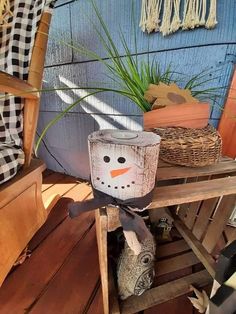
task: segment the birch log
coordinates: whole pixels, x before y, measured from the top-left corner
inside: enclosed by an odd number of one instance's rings
[[[91,180],[94,188],[119,199],[124,200],[132,198],[136,198],[144,196],[150,192],[154,187],[158,161],[160,141],[160,137],[151,132],[108,130],[102,130],[93,133],[88,137],[89,145]]]

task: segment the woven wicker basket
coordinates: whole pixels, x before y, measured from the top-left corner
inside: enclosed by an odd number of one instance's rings
[[[195,129],[175,127],[167,128],[158,128],[151,130],[162,137],[160,149],[160,158],[168,163],[192,167],[196,167],[210,165],[218,162],[221,155],[222,143],[221,137],[217,131],[212,126],[208,125],[207,127],[200,129]]]

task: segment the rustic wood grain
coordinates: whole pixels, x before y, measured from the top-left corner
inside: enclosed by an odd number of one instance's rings
[[[215,274],[215,261],[202,245],[193,235],[191,231],[186,227],[182,221],[176,219],[174,223],[175,226],[180,233],[193,251],[197,259],[201,261],[201,262],[205,267],[211,276],[214,278]]]
[[[200,167],[196,169],[197,168],[184,167],[176,166],[171,169],[171,171],[169,171],[168,167],[163,167],[158,169],[157,176],[157,180],[164,180],[171,179],[186,178],[198,176],[203,176],[217,174],[226,173],[230,173],[236,170],[236,162],[232,160],[222,160],[221,162],[210,166]]]
[[[102,290],[101,285],[100,285],[92,302],[86,314],[102,314],[103,312],[103,307]]]
[[[212,199],[204,200],[202,203],[199,213],[193,228],[192,231],[195,236],[199,241],[203,235],[205,230],[206,230],[207,226],[209,223],[209,219],[213,213],[218,201],[219,201],[219,198],[214,198]]]
[[[87,232],[82,240],[77,243],[64,263],[60,270],[45,288],[41,294],[40,298],[33,306],[30,312],[33,314],[40,314],[45,312],[65,314],[70,313],[83,313],[91,294],[94,289],[99,276],[98,255],[93,253],[97,251],[96,240],[95,225]]]
[[[157,261],[156,266],[155,264],[156,272],[157,276],[160,276],[183,269],[196,264],[200,262],[193,252],[188,252],[171,258],[166,259],[162,261]]]
[[[228,195],[236,193],[236,177],[228,177],[226,178],[216,179],[208,181],[189,183],[185,184],[184,190],[181,185],[177,185],[164,187],[160,187],[155,189],[154,194],[153,201],[149,209],[153,208],[185,203],[190,202],[198,201],[203,199],[207,199],[223,195]]]
[[[210,283],[211,279],[208,273],[204,270],[194,274],[189,275],[183,278],[170,282],[158,287],[156,287],[147,291],[142,295],[138,297],[134,296],[129,298],[123,302],[121,307],[122,309],[122,313],[126,314],[131,313],[135,313],[145,309],[165,302],[185,294],[189,292],[189,288],[190,284],[197,285],[195,286],[202,287]]]
[[[55,184],[64,179],[66,175],[57,173],[53,173],[52,171],[52,173],[48,175],[49,176],[43,178],[42,191],[43,192],[51,187]]]
[[[81,184],[78,184],[74,186],[70,191],[68,186],[68,192],[64,194],[64,197],[60,200],[58,202],[53,209],[50,214],[46,222],[35,235],[29,244],[29,249],[32,251],[59,225],[68,215],[68,206],[69,202],[73,201],[82,201],[86,199],[91,197],[91,187],[85,183]]]
[[[99,265],[100,269],[101,281],[103,296],[103,304],[104,314],[109,314],[109,290],[108,283],[109,285],[108,278],[108,267],[107,234],[107,217],[106,213],[104,209],[97,209],[95,214],[96,220],[97,246],[98,244]]]
[[[223,197],[216,212],[204,238],[202,243],[208,252],[212,252],[224,229],[233,210],[235,206],[236,197],[236,193],[235,195],[223,196]]]
[[[14,308],[15,313],[24,313],[25,309],[29,308],[38,298],[46,286],[55,275],[64,263],[65,260],[71,252],[76,244],[83,238],[87,231],[94,222],[94,213],[85,213],[82,220],[80,218],[72,220],[68,218],[48,237],[45,240],[31,256],[30,259],[26,260],[19,268],[6,279],[0,291],[1,314],[10,314]]]
[[[184,295],[164,303],[151,308],[144,311],[144,314],[155,314],[159,313],[164,314],[180,314],[180,312],[181,310],[181,314],[192,314],[192,312],[193,308],[191,302],[187,299],[189,298],[186,297],[190,295]]]
[[[184,239],[180,240],[179,240],[158,246],[157,253],[157,257],[160,258],[169,257],[167,256],[173,255],[184,252],[190,249],[189,248],[189,247]]]

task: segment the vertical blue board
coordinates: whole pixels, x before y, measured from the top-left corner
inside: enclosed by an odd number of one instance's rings
[[[170,36],[164,37],[160,34],[154,33],[149,35],[142,33],[138,26],[134,28],[131,16],[133,11],[134,20],[137,25],[139,21],[141,0],[97,0],[97,4],[121,56],[125,56],[125,51],[120,39],[119,33],[121,28],[132,54],[137,54],[138,60],[157,59],[162,70],[171,64],[172,69],[181,74],[181,87],[192,76],[207,69],[206,82],[204,88],[217,88],[217,97],[211,101],[212,108],[211,117],[211,123],[217,127],[223,109],[225,97],[232,73],[236,58],[236,21],[235,17],[236,7],[236,0],[217,0],[218,24],[214,30],[198,29],[187,31],[180,31]],[[108,57],[94,28],[102,30],[89,0],[69,1],[58,0],[52,21],[44,80],[44,87],[48,88],[63,87],[80,87],[82,90],[66,91],[59,91],[52,93],[44,93],[42,97],[38,133],[42,132],[43,128],[51,119],[59,114],[69,105],[87,93],[85,86],[104,86],[116,87],[116,83],[107,77],[107,71],[101,63],[79,53],[71,47],[81,43],[104,58]],[[87,137],[92,131],[104,128],[134,129],[138,130],[142,129],[142,113],[139,108],[126,98],[113,93],[101,93],[88,98],[75,107],[59,122],[48,131],[40,150],[40,156],[46,161],[48,168],[83,178],[89,178],[89,168],[87,142]],[[134,43],[135,32],[137,37],[137,48]]]

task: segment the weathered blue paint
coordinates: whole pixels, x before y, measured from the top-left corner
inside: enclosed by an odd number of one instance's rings
[[[120,26],[132,53],[137,53],[139,59],[145,59],[149,53],[151,59],[156,58],[164,70],[171,62],[173,70],[185,74],[185,82],[192,75],[200,72],[206,69],[210,70],[208,78],[215,77],[214,81],[209,81],[206,87],[220,87],[218,92],[221,96],[217,101],[212,103],[211,123],[216,127],[221,114],[224,101],[236,56],[236,22],[235,18],[236,8],[236,0],[218,0],[218,26],[213,30],[199,29],[191,31],[180,31],[170,36],[163,38],[161,34],[153,34],[149,35],[142,33],[138,27],[134,29],[131,17],[132,9],[132,0],[97,0],[99,8],[119,50],[121,55],[125,54],[119,36],[119,28]],[[106,71],[100,63],[81,55],[70,47],[70,42],[83,44],[87,47],[92,49],[103,57],[107,57],[95,30],[93,22],[98,29],[101,29],[88,0],[70,1],[63,1],[59,0],[56,8],[50,33],[50,37],[45,74],[45,87],[60,86],[94,86],[103,82],[114,88],[114,83],[106,77]],[[60,162],[68,173],[82,177],[88,177],[89,173],[87,150],[87,135],[93,131],[102,128],[123,128],[142,129],[142,114],[138,108],[126,98],[110,93],[105,93],[89,98],[76,107],[62,120],[49,131],[45,141],[50,151]],[[41,111],[38,130],[42,130],[47,121],[60,112],[69,104],[87,91],[68,92],[45,94],[42,98]],[[64,171],[47,152],[42,145],[41,153],[49,168],[59,171]],[[141,0],[136,0],[133,13],[137,24],[139,20]],[[134,44],[134,30],[137,38],[137,52]]]

